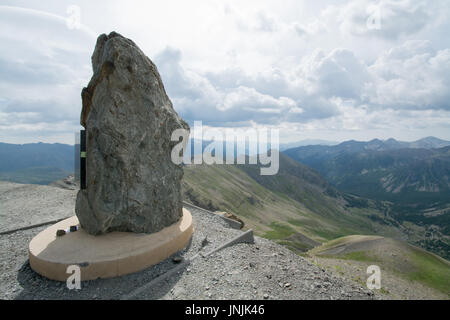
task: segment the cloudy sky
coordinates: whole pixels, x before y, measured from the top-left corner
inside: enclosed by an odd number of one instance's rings
[[[322,139],[340,141],[351,139],[362,140],[395,138],[408,141],[431,135],[450,140],[450,2],[446,0],[397,0],[231,1],[220,0],[190,1],[44,1],[14,1],[0,1],[0,142],[18,143],[39,142],[56,142],[73,144],[75,132],[80,129],[81,89],[86,86],[92,74],[90,60],[97,36],[114,30],[135,41],[156,64],[175,109],[186,121],[202,120],[204,125],[215,127],[257,127],[279,128],[281,142],[290,142],[306,139]]]

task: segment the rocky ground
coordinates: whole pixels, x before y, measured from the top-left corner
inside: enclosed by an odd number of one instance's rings
[[[436,299],[448,300],[450,296],[450,292],[446,294],[422,283],[419,281],[412,281],[408,275],[414,271],[420,270],[423,266],[418,264],[414,258],[413,252],[413,247],[406,243],[383,237],[354,235],[350,237],[345,237],[346,241],[327,248],[318,247],[308,253],[311,255],[310,259],[316,264],[340,276],[364,285],[367,280],[367,268],[371,265],[379,265],[381,273],[381,288],[378,292],[381,299],[422,300],[438,300]],[[436,272],[437,265],[433,264],[434,267],[429,267],[426,274],[422,270],[422,276],[434,277],[443,282],[447,280]],[[345,254],[364,253],[364,255],[357,255],[350,259]],[[425,260],[430,262],[434,260]]]
[[[33,225],[48,221],[66,218],[75,214],[74,209],[74,205],[76,197],[76,190],[66,190],[50,186],[20,184],[2,181],[0,181],[0,233],[19,228],[27,227]]]
[[[205,258],[199,256],[190,263],[175,262],[173,257],[141,272],[112,279],[101,279],[83,282],[81,290],[69,290],[65,283],[48,280],[33,272],[29,266],[27,249],[29,241],[47,226],[42,226],[0,235],[0,299],[121,299],[125,298],[140,299],[376,299],[373,293],[353,282],[332,274],[283,247],[268,240],[255,237],[255,244],[238,244],[224,249]],[[1,207],[2,229],[16,229],[22,220],[28,226],[28,221],[42,222],[56,219],[54,210],[48,204],[52,195],[58,203],[58,212],[72,213],[74,204],[73,191],[47,187],[31,186],[0,182],[0,199],[4,199],[7,193],[9,201],[7,214],[13,212],[19,218],[3,220],[4,211]],[[239,230],[231,229],[219,216],[204,210],[190,208],[194,221],[195,231],[189,247],[174,255],[186,261],[199,253],[207,253],[243,232]],[[18,190],[21,194],[27,192],[26,187],[35,193],[36,200],[42,195],[47,201],[16,201],[13,209],[11,204],[15,196],[12,190]],[[176,267],[179,270],[161,281],[154,280]],[[31,217],[29,212],[39,212],[38,218]],[[68,200],[62,200],[61,195],[65,192]]]
[[[403,278],[391,271],[383,268],[381,282],[382,288],[377,296],[379,299],[386,300],[449,300],[448,296],[438,291],[424,285],[416,281],[409,281]],[[334,274],[357,283],[363,287],[368,276],[366,272],[367,268],[371,263],[356,261],[348,261],[339,259],[325,258],[315,257],[312,258],[317,265],[324,268]]]

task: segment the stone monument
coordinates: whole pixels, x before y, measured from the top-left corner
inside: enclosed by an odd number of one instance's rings
[[[79,191],[76,203],[76,214],[83,229],[94,235],[115,231],[123,231],[141,233],[150,233],[158,231],[178,221],[182,215],[182,204],[181,181],[184,172],[181,166],[171,162],[171,149],[177,142],[171,141],[171,134],[176,129],[189,129],[187,123],[180,118],[174,109],[166,93],[157,68],[131,40],[113,32],[108,35],[103,34],[98,39],[92,58],[93,76],[87,87],[82,90],[82,102],[81,125],[85,127],[87,136],[86,145],[87,150],[86,163],[86,189]]]
[[[31,268],[40,274],[54,280],[65,281],[69,276],[67,270],[75,265],[81,269],[81,280],[113,277],[142,270],[163,260],[187,246],[193,231],[192,215],[182,204],[181,181],[183,174],[183,168],[171,160],[172,149],[180,141],[171,141],[172,133],[177,129],[189,130],[189,126],[176,113],[167,95],[156,67],[131,40],[113,32],[108,35],[103,34],[98,37],[92,59],[93,75],[87,87],[82,90],[81,124],[86,130],[86,188],[78,191],[75,209],[76,215],[49,227],[33,238],[29,245],[29,259]]]

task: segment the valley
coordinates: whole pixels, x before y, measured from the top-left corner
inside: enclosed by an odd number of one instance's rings
[[[349,141],[333,146],[309,146],[290,149],[284,152],[290,157],[315,169],[332,185],[343,192],[383,202],[387,205],[385,215],[405,226],[419,226],[423,228],[425,233],[425,239],[417,239],[414,243],[449,259],[450,243],[449,239],[450,213],[450,148],[447,141],[429,137],[411,143],[401,142],[391,139],[385,141],[377,140],[366,142]]]
[[[424,239],[425,228],[411,223],[401,224],[387,214],[392,206],[386,202],[370,200],[338,191],[324,180],[318,173],[280,153],[280,172],[274,176],[259,176],[258,166],[250,165],[186,165],[183,186],[186,201],[213,211],[226,211],[236,215],[243,220],[248,228],[252,228],[260,235],[283,244],[301,253],[311,248],[312,241],[323,242],[347,235],[356,234],[378,234],[412,242]]]
[[[244,222],[244,229],[253,229],[256,234],[286,247],[295,253],[340,276],[346,277],[357,285],[364,286],[365,268],[371,264],[380,264],[386,281],[381,294],[386,299],[434,298],[439,299],[448,297],[450,267],[447,260],[450,256],[449,221],[449,207],[447,175],[450,166],[448,160],[448,147],[433,149],[416,148],[381,150],[368,149],[366,145],[343,144],[330,146],[306,146],[287,150],[279,154],[279,173],[272,176],[260,175],[260,165],[202,165],[184,164],[183,193],[186,201],[211,211],[228,212]],[[48,184],[52,181],[64,179],[68,174],[73,156],[73,148],[56,151],[56,159],[65,159],[65,166],[48,160],[37,152],[35,158],[41,160],[0,169],[0,179],[24,183]],[[402,190],[397,187],[400,177],[407,179]],[[391,174],[390,186],[381,178]],[[66,187],[67,182],[60,181],[51,185]],[[422,189],[424,185],[432,186],[431,191]],[[40,167],[44,162],[55,167]],[[15,162],[9,160],[1,164]]]

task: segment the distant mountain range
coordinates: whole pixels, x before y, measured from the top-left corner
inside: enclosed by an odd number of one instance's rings
[[[392,204],[390,215],[400,222],[405,221],[431,226],[438,226],[444,234],[450,235],[450,142],[431,137],[408,143],[402,142],[391,139],[385,141],[377,140],[366,142],[348,141],[335,146],[311,146],[295,148],[286,150],[285,154],[296,160],[317,170],[329,182],[340,191],[380,201],[388,201]]]
[[[399,141],[392,138],[387,140],[374,139],[366,142],[353,140],[347,141],[334,145],[316,145],[302,146],[288,149],[284,152],[292,157],[300,159],[313,158],[331,158],[336,155],[344,153],[354,153],[372,150],[373,151],[381,151],[402,149],[411,148],[417,149],[418,148],[428,149],[441,148],[450,146],[450,142],[433,137],[427,137],[416,141],[410,142]]]
[[[336,145],[310,145],[289,149],[280,154],[280,170],[276,176],[261,176],[258,165],[186,165],[183,185],[186,199],[207,209],[228,211],[235,214],[262,235],[299,250],[309,249],[311,243],[325,241],[352,234],[381,234],[389,237],[402,238],[446,257],[450,257],[450,190],[449,186],[450,168],[450,143],[431,137],[412,142],[401,142],[393,139],[364,142],[349,141]],[[74,146],[42,143],[21,145],[0,143],[0,180],[27,183],[47,184],[65,177],[74,171]]]
[[[450,143],[433,137],[429,137],[413,142],[401,142],[391,139],[385,141],[377,140],[366,142],[349,141],[333,146],[308,146],[289,149],[283,152],[290,157],[317,170],[332,184],[340,190],[375,199],[381,200],[400,201],[404,203],[414,203],[422,201],[437,202],[441,201],[450,202]]]
[[[289,149],[298,147],[302,146],[319,145],[327,146],[336,145],[340,143],[338,142],[315,139],[306,139],[308,140],[303,140],[295,142],[289,143],[280,143],[276,149],[280,151],[284,151]],[[201,141],[196,139],[190,139],[188,145],[191,147],[187,149],[188,151],[186,155],[186,159],[195,154],[201,153],[212,141],[205,140]],[[265,152],[273,148],[270,142],[268,142],[264,150],[259,150],[259,145],[255,153],[249,149],[248,142],[245,147],[245,155],[254,155]],[[234,152],[237,155],[237,149],[235,145]],[[197,145],[197,150],[194,150],[195,142]],[[223,141],[222,144],[224,146],[226,145]],[[224,156],[226,153],[224,150]]]
[[[14,144],[4,143],[0,142],[0,172],[9,172],[17,170],[27,169],[31,167],[52,167],[69,171],[74,171],[74,146],[70,145],[56,143],[52,144],[44,143]],[[357,152],[367,150],[388,150],[404,148],[424,148],[429,149],[450,146],[450,141],[446,141],[432,137],[428,137],[414,142],[403,142],[392,139],[382,141],[377,139],[367,142],[348,141],[339,144],[336,142],[324,140],[302,140],[297,142],[282,144],[278,145],[280,151],[286,150],[286,154],[292,156],[300,146],[302,153],[314,154],[325,153],[335,154],[344,151]],[[212,141],[203,141],[201,151]],[[191,153],[194,154],[194,143],[191,143]],[[245,150],[248,155],[248,145]],[[265,150],[259,150],[259,153],[267,151]]]
[[[74,146],[56,143],[52,144],[44,143],[16,144],[0,143],[0,172],[6,172],[30,168],[31,167],[53,167],[73,172],[74,168],[74,160],[75,156],[74,151]]]
[[[12,181],[22,183],[47,184],[55,180],[63,178],[74,172],[74,146],[56,143],[52,144],[45,143],[15,144],[0,143],[0,180]]]
[[[339,142],[325,140],[315,139],[305,139],[307,140],[302,140],[297,142],[289,143],[281,143],[279,147],[279,151],[284,151],[289,149],[303,146],[318,145],[330,146],[339,144]]]
[[[370,263],[380,266],[383,271],[383,295],[395,298],[402,292],[423,291],[422,296],[428,297],[428,290],[434,290],[445,298],[448,293],[450,263],[424,250],[408,245],[404,241],[421,247],[446,259],[450,259],[450,203],[448,186],[450,146],[442,147],[443,142],[428,138],[407,145],[392,140],[363,142],[350,141],[336,145],[321,145],[296,147],[280,153],[278,174],[271,176],[260,176],[260,165],[243,164],[239,165],[185,165],[182,184],[184,200],[213,211],[227,211],[245,223],[245,228],[252,228],[255,234],[279,243],[325,269],[337,271],[341,275],[364,286],[365,282],[358,278],[356,270],[365,270]],[[42,144],[13,145],[0,143],[0,179],[24,183],[47,184],[64,178],[74,171],[74,146],[55,144]],[[60,181],[52,186],[67,187],[67,183]]]
[[[427,137],[416,141],[410,142],[399,141],[392,138],[387,140],[372,139],[371,141],[365,142],[356,141],[352,140],[341,143],[333,141],[314,139],[308,139],[290,143],[280,143],[276,148],[269,143],[267,144],[266,149],[252,152],[247,144],[245,148],[245,154],[249,155],[253,155],[264,152],[270,149],[274,148],[280,151],[285,151],[300,147],[310,147],[311,150],[322,149],[330,151],[334,153],[342,151],[351,152],[357,152],[365,150],[375,150],[379,151],[384,150],[388,150],[404,148],[423,148],[428,149],[445,147],[450,145],[450,141],[443,140],[433,137]],[[187,156],[202,152],[212,141],[205,140],[201,141],[196,139],[189,139],[189,147]],[[194,150],[194,144],[197,144],[197,150]],[[233,152],[237,153],[236,146]],[[224,141],[222,146],[225,146]]]
[[[450,238],[446,229],[450,224],[444,221],[438,225],[442,227],[433,227],[434,220],[406,221],[397,217],[394,204],[390,202],[373,200],[340,191],[331,185],[316,171],[280,153],[280,170],[276,176],[260,176],[258,165],[185,165],[183,184],[185,199],[197,205],[213,211],[225,211],[235,214],[258,234],[278,242],[300,252],[311,249],[313,242],[322,242],[346,235],[359,234],[367,234],[382,235],[405,240],[423,247],[445,257],[450,257]]]
[[[384,204],[358,197],[344,194],[334,188],[314,170],[280,153],[280,169],[277,175],[269,176],[261,176],[258,165],[185,165],[183,184],[185,198],[194,204],[213,211],[217,210],[231,212],[243,219],[246,225],[252,228],[259,234],[297,248],[301,248],[308,245],[304,240],[309,238],[319,242],[333,239],[340,236],[358,233],[374,234],[381,231],[391,235],[402,236],[402,232],[393,220],[384,217]]]

